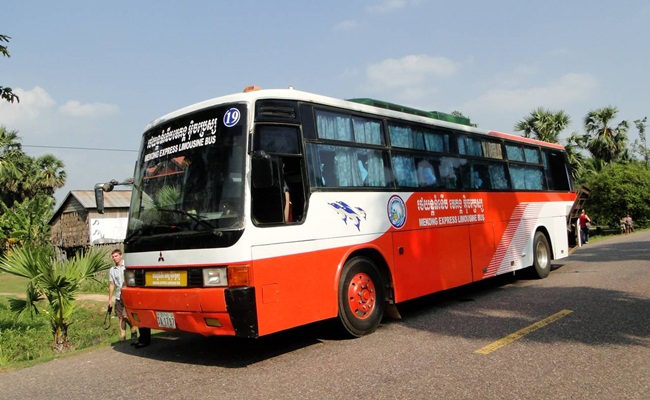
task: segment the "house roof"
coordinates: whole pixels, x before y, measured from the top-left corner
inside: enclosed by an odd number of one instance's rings
[[[71,201],[76,200],[80,205],[86,209],[96,209],[94,190],[73,190],[68,193],[63,201],[55,211],[49,222],[50,224],[60,216],[68,207]],[[105,209],[118,208],[130,208],[131,190],[115,190],[113,191],[104,193],[104,201]]]

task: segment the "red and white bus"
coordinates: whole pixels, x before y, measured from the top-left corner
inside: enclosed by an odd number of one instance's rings
[[[451,115],[421,111],[368,99],[340,100],[295,90],[261,90],[255,89],[194,104],[159,118],[146,127],[136,168],[125,249],[126,285],[121,294],[131,319],[141,327],[253,338],[313,322],[338,318],[349,335],[360,336],[374,332],[388,308],[411,299],[526,268],[541,278],[548,276],[552,260],[568,256],[567,215],[575,199],[564,147],[442,120],[455,120]]]

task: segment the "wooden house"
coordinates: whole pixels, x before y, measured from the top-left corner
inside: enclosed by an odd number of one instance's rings
[[[110,245],[121,249],[126,233],[127,221],[131,195],[131,190],[115,190],[104,194],[105,211],[103,215],[97,212],[95,199],[93,190],[75,190],[69,192],[65,199],[56,210],[49,222],[51,229],[51,242],[61,256],[72,257],[76,252],[85,250],[94,245]]]

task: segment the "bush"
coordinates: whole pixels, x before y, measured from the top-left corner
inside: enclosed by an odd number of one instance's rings
[[[28,316],[16,319],[15,314],[9,310],[8,297],[0,297],[0,369],[24,367],[33,363],[46,361],[58,356],[51,350],[52,334],[49,320],[44,315],[36,315],[33,319]],[[90,301],[78,301],[76,309],[71,318],[72,323],[69,328],[69,338],[76,350],[99,346],[105,346],[118,341],[119,337],[116,318],[109,329],[104,331],[103,324],[106,302]]]
[[[591,190],[590,197],[585,205],[587,212],[591,218],[600,224],[618,228],[620,219],[629,213],[632,217],[636,228],[645,227],[650,224],[650,173],[643,164],[633,163],[631,164],[610,164],[592,178],[587,185]]]

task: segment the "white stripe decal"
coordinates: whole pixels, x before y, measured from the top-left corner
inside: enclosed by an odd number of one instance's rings
[[[543,203],[521,203],[514,210],[509,223],[490,262],[484,277],[490,277],[515,270],[522,267],[518,265],[521,259],[532,232],[543,206]]]

